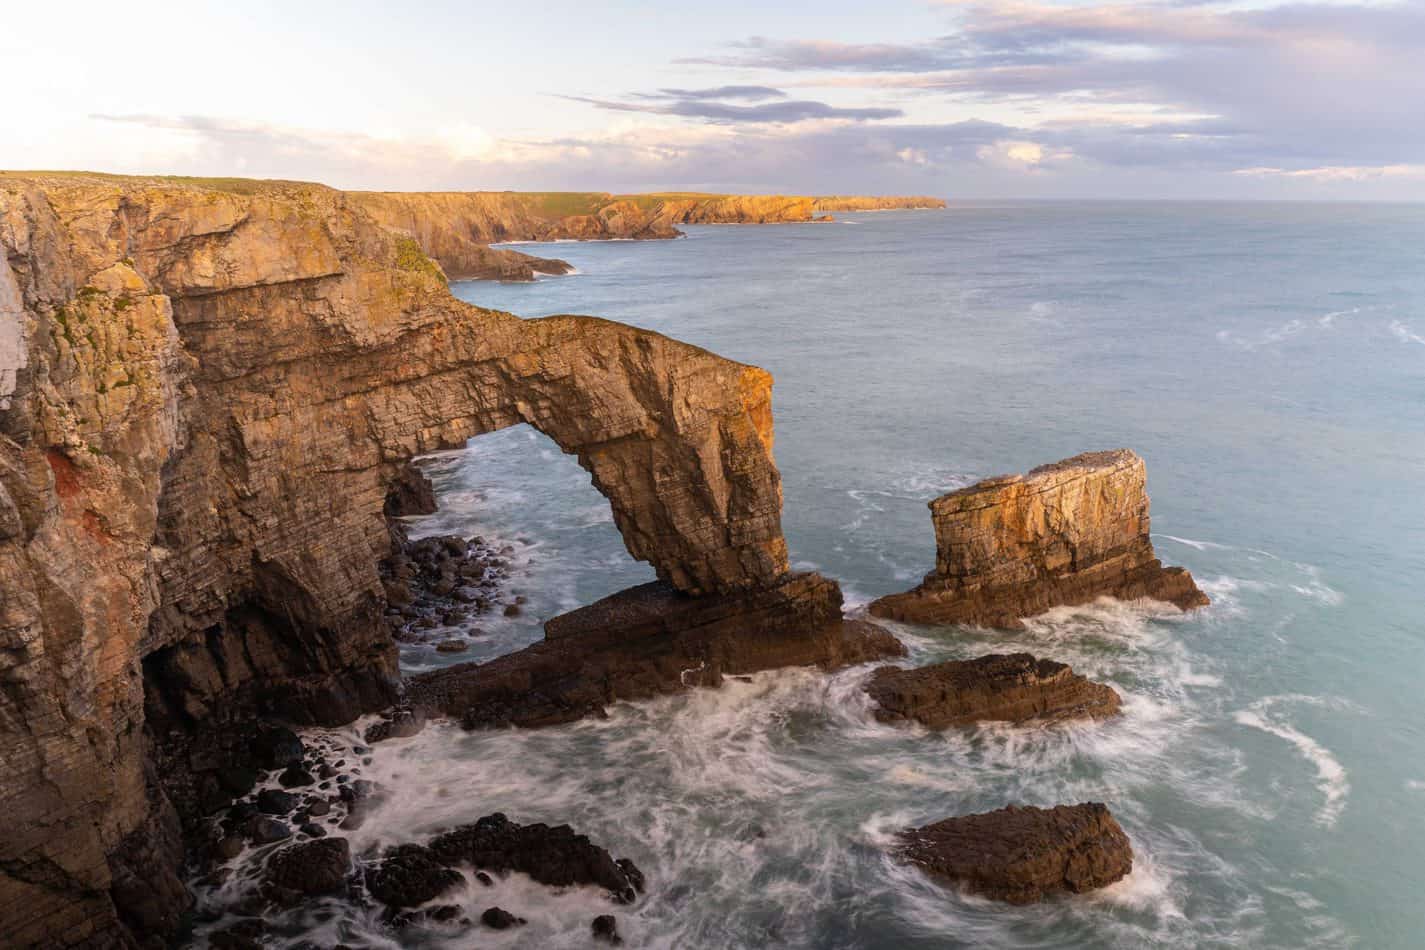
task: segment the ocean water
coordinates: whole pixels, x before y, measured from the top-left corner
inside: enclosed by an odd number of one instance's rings
[[[528,316],[589,312],[657,330],[772,371],[786,531],[794,562],[840,579],[851,608],[914,583],[934,562],[927,500],[969,482],[1095,449],[1129,446],[1146,458],[1158,554],[1191,569],[1215,603],[1192,616],[1153,604],[1108,602],[1050,612],[1017,633],[894,625],[917,663],[1020,649],[1066,662],[1124,695],[1126,714],[1111,722],[1043,728],[990,727],[939,734],[876,724],[859,687],[869,670],[773,672],[659,701],[615,706],[608,719],[535,732],[466,733],[445,724],[377,747],[366,775],[386,790],[352,843],[359,853],[501,809],[517,820],[567,821],[646,871],[650,892],[631,908],[614,910],[630,947],[1411,947],[1425,944],[1425,697],[1425,206],[1068,203],[956,205],[945,211],[839,215],[839,224],[689,228],[686,240],[526,248],[572,261],[579,273],[525,285],[455,284],[462,299]],[[589,477],[542,435],[517,427],[424,462],[441,493],[442,511],[411,525],[419,533],[478,533],[511,545],[525,616],[473,621],[474,651],[462,658],[406,647],[407,669],[496,655],[538,639],[542,619],[653,575],[629,558]],[[889,860],[885,846],[896,828],[1019,802],[1038,805],[1104,800],[1131,836],[1137,858],[1132,876],[1094,895],[1013,908],[959,894]],[[393,935],[349,909],[289,921],[289,932],[375,946],[587,946],[589,919],[610,906],[584,890],[552,897],[515,876],[491,892],[461,894],[475,914],[493,902],[531,919],[506,935],[432,930]]]

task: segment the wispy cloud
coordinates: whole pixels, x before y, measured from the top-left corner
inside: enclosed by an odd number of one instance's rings
[[[1242,176],[1266,178],[1307,179],[1320,182],[1361,181],[1398,178],[1419,179],[1425,180],[1425,164],[1393,164],[1373,166],[1326,166],[1290,169],[1275,167],[1257,167],[1238,169],[1233,173]]]
[[[751,105],[716,100],[711,94],[690,98],[677,98],[667,95],[635,94],[636,101],[607,99],[581,96],[562,96],[572,101],[583,102],[603,110],[674,116],[718,122],[739,123],[792,123],[815,119],[838,119],[854,121],[882,120],[904,116],[903,109],[883,107],[837,107],[824,102],[807,100],[779,100]]]

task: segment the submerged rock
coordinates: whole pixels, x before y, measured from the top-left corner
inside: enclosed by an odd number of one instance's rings
[[[525,924],[526,920],[496,906],[488,908],[481,914],[481,922],[492,929],[501,930]]]
[[[643,886],[643,874],[629,861],[615,861],[606,849],[592,844],[587,836],[578,834],[568,825],[550,826],[543,824],[520,825],[509,820],[504,814],[496,813],[438,836],[430,842],[429,852],[444,865],[465,864],[491,871],[519,871],[541,883],[554,886],[584,884],[604,887],[617,901],[631,903]]]
[[[616,918],[612,915],[599,915],[592,920],[591,929],[593,939],[613,945],[621,945],[623,941],[618,932]]]
[[[1128,838],[1104,804],[1094,802],[1045,809],[1013,805],[991,812],[951,818],[900,834],[899,855],[925,871],[961,885],[969,892],[1015,904],[1031,903],[1057,892],[1082,893],[1110,884],[1126,876],[1132,870],[1133,852]]]
[[[1149,504],[1144,461],[1128,449],[1082,454],[1020,475],[999,476],[942,496],[930,503],[937,544],[936,567],[916,589],[878,599],[869,608],[872,615],[910,622],[959,623],[1011,628],[1021,626],[1022,620],[1056,606],[1088,603],[1101,596],[1157,599],[1187,609],[1209,603],[1185,569],[1161,566],[1149,537]]]
[[[982,721],[1022,722],[1105,717],[1118,713],[1121,699],[1113,688],[1087,680],[1062,663],[1020,653],[1007,655],[993,654],[967,661],[949,661],[914,669],[880,667],[864,687],[878,705],[875,716],[883,722],[915,721],[935,730]]]

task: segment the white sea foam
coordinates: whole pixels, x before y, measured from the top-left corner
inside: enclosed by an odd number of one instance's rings
[[[1346,805],[1350,789],[1347,771],[1336,757],[1321,743],[1302,732],[1275,709],[1284,703],[1324,704],[1320,698],[1295,695],[1265,697],[1234,713],[1235,721],[1283,739],[1294,747],[1316,770],[1317,786],[1323,797],[1323,802],[1316,814],[1316,822],[1327,827],[1333,827]]]
[[[1413,331],[1410,326],[1400,320],[1394,320],[1389,325],[1390,331],[1401,343],[1425,345],[1425,337]]]

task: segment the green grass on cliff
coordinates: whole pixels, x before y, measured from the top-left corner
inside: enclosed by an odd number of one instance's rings
[[[447,278],[438,265],[426,255],[415,239],[403,236],[396,240],[396,255],[395,264],[401,270],[428,275],[445,283]]]

